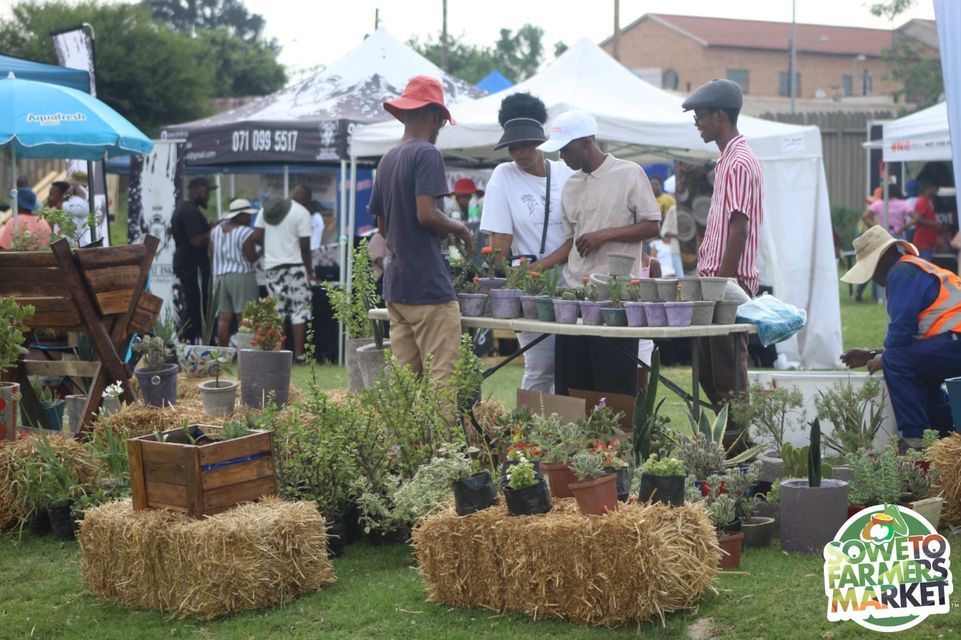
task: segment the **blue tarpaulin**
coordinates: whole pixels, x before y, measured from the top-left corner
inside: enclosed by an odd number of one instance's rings
[[[0,54],[0,78],[5,78],[11,70],[17,78],[50,83],[68,87],[86,93],[90,93],[90,84],[89,75],[87,71],[40,63]]]
[[[513,86],[513,83],[500,72],[495,69],[475,85],[490,94],[496,93],[509,88]]]

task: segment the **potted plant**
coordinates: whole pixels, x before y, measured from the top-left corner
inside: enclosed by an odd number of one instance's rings
[[[526,266],[514,268],[507,267],[505,262],[499,255],[499,250],[494,249],[493,254],[499,257],[495,261],[504,266],[496,267],[503,269],[507,276],[504,281],[503,286],[490,288],[492,317],[503,319],[513,319],[521,316],[521,306],[520,297],[523,293],[522,288],[527,275]],[[489,246],[483,249],[490,249]]]
[[[627,326],[627,316],[622,304],[624,299],[624,286],[623,281],[612,274],[608,283],[608,293],[610,300],[610,306],[602,308],[601,312],[605,325],[610,326]]]
[[[342,287],[338,282],[324,282],[323,286],[329,300],[335,318],[342,324],[347,335],[345,351],[349,390],[356,391],[364,388],[364,376],[356,356],[357,350],[368,345],[375,344],[376,351],[382,351],[384,344],[381,322],[368,320],[369,310],[377,307],[381,300],[376,288],[376,280],[365,238],[356,249],[350,249],[350,258],[352,265],[350,286]],[[247,312],[245,307],[244,315],[245,325]],[[383,366],[382,356],[380,362],[381,370]],[[243,363],[241,363],[241,374],[243,374]],[[250,333],[257,333],[252,328]]]
[[[630,481],[628,463],[623,459],[623,455],[629,453],[631,446],[629,442],[621,440],[621,436],[614,436],[609,439],[605,437],[595,438],[589,450],[601,457],[605,473],[615,475],[616,493],[619,501],[625,501],[629,498],[630,488]],[[621,415],[615,414],[611,410],[611,415]]]
[[[586,439],[581,425],[575,422],[562,422],[556,414],[545,417],[536,415],[532,417],[530,441],[537,446],[542,453],[541,468],[550,486],[551,494],[559,498],[574,497],[568,485],[576,480],[569,462],[573,454],[585,447]]]
[[[501,468],[501,488],[506,487],[508,480],[508,470],[513,466],[517,464],[523,459],[529,461],[534,467],[537,474],[541,474],[540,462],[542,453],[539,447],[531,443],[524,440],[523,435],[518,429],[512,435],[512,439],[511,444],[507,446],[505,456]]]
[[[807,479],[787,479],[780,482],[779,497],[779,513],[781,549],[788,552],[821,553],[825,544],[832,539],[837,531],[847,518],[848,492],[848,483],[840,480],[822,479],[820,420],[811,421],[807,462]],[[786,468],[789,460],[785,459]]]
[[[36,459],[25,461],[26,466],[33,468],[30,472],[34,495],[35,505],[46,509],[54,537],[60,540],[73,540],[75,533],[74,522],[71,513],[73,501],[83,494],[84,490],[75,464],[57,451],[53,446],[48,435],[42,431],[37,435],[35,443]]]
[[[31,380],[31,384],[35,393],[43,414],[43,422],[48,429],[59,431],[63,430],[65,406],[65,399],[55,396],[51,388],[41,383],[38,377],[33,376]]]
[[[632,278],[624,289],[624,298],[622,305],[626,312],[627,325],[633,327],[639,327],[646,326],[647,322],[644,310],[645,303],[640,300],[640,289],[641,279],[636,278]]]
[[[241,396],[244,405],[254,408],[261,408],[271,402],[282,408],[287,402],[292,362],[292,351],[281,349],[284,338],[282,317],[277,313],[274,298],[267,297],[247,302],[243,312],[244,323],[251,328],[254,335],[251,349],[243,350],[240,371]]]
[[[536,473],[533,464],[522,456],[516,465],[509,468],[507,486],[504,491],[509,516],[532,515],[549,512],[552,507],[551,495],[545,480]]]
[[[569,485],[570,490],[576,500],[581,513],[587,515],[603,515],[610,511],[616,511],[618,506],[615,474],[604,472],[604,459],[599,453],[592,451],[586,451],[575,454],[570,464],[578,481]]]
[[[656,278],[655,280],[658,296],[658,301],[663,302],[673,302],[677,300],[678,290],[678,282],[677,278]]]
[[[720,494],[709,499],[706,507],[708,515],[717,532],[718,542],[722,551],[720,565],[721,569],[736,569],[740,564],[744,534],[740,531],[733,531],[737,521],[734,498],[729,494]]]
[[[465,317],[477,317],[484,316],[487,304],[488,295],[481,292],[480,279],[475,276],[469,279],[465,277],[455,280],[455,289],[457,292],[458,301],[461,315]]]
[[[521,295],[519,296],[522,312],[523,319],[538,320],[537,298],[544,293],[545,277],[538,271],[532,270],[526,262],[526,258],[521,258],[525,263],[526,274],[523,285]]]
[[[482,288],[489,292],[495,289],[502,288],[506,283],[506,278],[498,275],[506,272],[507,266],[507,262],[500,249],[496,249],[491,246],[486,246],[481,249],[481,255],[487,270],[486,277],[480,279]]]
[[[737,423],[749,426],[753,439],[769,446],[757,455],[761,465],[759,482],[772,483],[783,476],[784,464],[780,454],[789,433],[801,425],[805,423],[805,412],[803,408],[803,395],[797,387],[780,387],[772,382],[770,386],[760,385],[753,385],[731,404],[731,415]]]
[[[13,297],[0,297],[0,375],[13,367],[25,350],[22,346],[24,339],[24,322],[34,314],[34,307],[29,305],[19,305]],[[6,440],[10,441],[15,440],[19,413],[20,388],[18,383],[0,380],[0,441]]]
[[[179,344],[176,349],[180,370],[191,377],[206,377],[214,374],[214,369],[222,366],[216,358],[224,359],[228,362],[232,360],[236,353],[236,349],[224,345],[217,347],[206,343],[214,336],[217,319],[217,311],[221,294],[221,285],[219,281],[215,285],[204,288],[208,293],[201,306],[201,331],[200,335],[201,344]],[[216,348],[218,356],[212,355]]]
[[[566,289],[559,292],[560,296],[553,299],[554,310],[556,321],[563,324],[577,324],[579,302],[577,298],[577,294],[574,290]]]
[[[156,336],[147,336],[136,339],[130,347],[136,352],[142,354],[146,366],[135,370],[143,399],[148,406],[163,407],[176,404],[177,398],[177,381],[178,365],[166,363],[169,349],[163,338]]]
[[[461,516],[468,515],[495,505],[498,501],[497,494],[490,472],[486,469],[478,470],[476,463],[467,456],[477,451],[474,447],[466,451],[451,451],[449,447],[444,453],[447,464],[448,474],[454,496],[456,513]]]
[[[878,432],[882,427],[885,395],[879,379],[868,378],[859,387],[846,382],[839,382],[826,391],[819,391],[815,403],[818,417],[830,421],[833,426],[832,433],[824,436],[824,444],[830,449],[842,455],[872,448]]]
[[[682,506],[684,502],[684,491],[686,474],[684,464],[680,459],[673,457],[659,459],[658,454],[652,453],[640,469],[641,473],[639,499],[642,503],[653,499],[653,503],[661,503],[673,506]]]
[[[530,277],[534,284],[540,291],[535,298],[535,305],[537,313],[537,320],[545,322],[554,322],[556,318],[554,310],[553,299],[556,293],[558,278],[558,273],[556,269],[551,269],[545,272],[531,271]]]
[[[579,305],[583,324],[591,326],[598,326],[603,324],[603,319],[601,313],[601,309],[610,305],[610,300],[600,300],[600,291],[596,284],[591,280],[590,276],[582,276],[582,290],[581,299]]]
[[[119,380],[105,387],[101,395],[101,406],[100,411],[105,415],[111,415],[120,411],[122,404],[120,398],[123,392],[122,384]]]
[[[233,414],[238,384],[237,380],[220,380],[220,376],[223,366],[232,359],[222,354],[218,348],[213,348],[210,353],[210,357],[215,364],[214,368],[215,380],[209,380],[202,382],[198,385],[202,395],[204,410],[207,415],[216,416],[228,416]]]
[[[756,548],[766,547],[770,545],[775,529],[775,518],[758,516],[758,509],[762,501],[757,493],[761,467],[761,462],[755,462],[747,467],[739,469],[739,473],[729,474],[726,479],[727,492],[735,499],[735,512],[741,523],[741,531],[744,535],[743,547]]]
[[[681,461],[685,469],[699,482],[706,482],[708,477],[723,471],[725,459],[725,452],[723,446],[712,440],[704,434],[699,433],[693,435],[681,434],[677,436],[674,452],[674,456]]]

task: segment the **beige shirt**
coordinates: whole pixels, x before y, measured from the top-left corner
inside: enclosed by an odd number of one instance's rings
[[[662,212],[664,216],[661,228],[661,234],[662,238],[667,234],[672,236],[668,244],[673,254],[681,255],[678,234],[677,210],[675,205],[671,205],[666,212]]]
[[[659,222],[661,218],[660,210],[647,177],[642,168],[634,162],[618,159],[608,154],[602,164],[592,173],[577,171],[567,180],[562,195],[563,225],[566,237],[575,239],[584,234],[599,230],[630,225],[645,221]],[[643,243],[609,242],[585,258],[573,246],[563,272],[567,286],[580,286],[582,276],[608,272],[608,252],[626,253],[641,257]],[[633,272],[637,273],[637,260]]]

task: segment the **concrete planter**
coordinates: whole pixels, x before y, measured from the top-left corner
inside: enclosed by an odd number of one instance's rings
[[[611,252],[607,253],[608,261],[608,273],[613,276],[627,278],[631,275],[637,256],[635,255]]]
[[[134,372],[137,377],[144,403],[148,405],[161,408],[176,404],[177,398],[177,379],[178,367],[175,363],[156,367],[138,369]]]
[[[287,403],[291,372],[293,352],[285,350],[277,351],[266,351],[252,349],[243,351],[244,366],[240,372],[241,398],[245,406],[260,409],[271,399],[279,407],[283,407]]]
[[[830,479],[822,479],[820,487],[809,487],[807,479],[792,479],[782,481],[780,488],[780,537],[782,550],[788,552],[821,554],[824,547],[835,535],[847,518],[848,496],[848,482]]]
[[[347,371],[348,385],[348,390],[354,392],[362,390],[364,387],[363,375],[358,363],[358,359],[356,355],[356,350],[366,345],[373,344],[373,338],[350,338],[346,340],[345,353],[345,363]]]
[[[20,387],[18,383],[8,382],[0,382],[0,440],[12,441],[16,439],[16,433],[19,415],[19,401]]]
[[[390,349],[390,345],[389,341],[383,341],[383,348],[378,348],[375,343],[368,344],[357,349],[355,353],[356,363],[360,371],[364,389],[371,388],[377,380],[383,376],[386,370],[386,354]]]
[[[219,381],[213,380],[201,382],[198,386],[201,392],[205,414],[212,416],[228,416],[233,415],[237,389],[239,385],[238,381],[224,380]]]
[[[73,433],[77,433],[81,426],[81,420],[83,416],[83,412],[86,402],[86,396],[81,394],[72,394],[65,397],[66,405],[66,412],[68,429]]]

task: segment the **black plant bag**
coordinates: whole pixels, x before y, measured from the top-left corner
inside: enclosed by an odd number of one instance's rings
[[[639,500],[644,503],[653,498],[653,503],[663,503],[672,506],[682,506],[684,502],[684,492],[685,480],[684,476],[661,476],[642,473],[639,494]]]
[[[619,501],[624,502],[628,500],[630,489],[630,481],[627,467],[614,468],[608,467],[603,470],[610,475],[612,473],[616,475],[616,487],[617,497]]]
[[[455,509],[458,515],[465,516],[487,508],[497,503],[498,499],[496,490],[489,472],[483,471],[454,482],[453,487],[455,502]]]
[[[51,527],[54,537],[58,540],[66,541],[75,539],[75,527],[72,515],[72,506],[69,502],[62,505],[47,507]]]
[[[547,484],[543,478],[539,478],[536,484],[516,490],[508,488],[505,489],[505,496],[509,515],[513,516],[541,514],[550,511],[552,507],[552,501]]]
[[[507,489],[508,481],[507,472],[510,467],[518,464],[518,461],[506,460],[502,464],[501,468],[500,485],[502,490]],[[535,474],[538,478],[542,477],[541,474],[540,462],[535,460],[536,461],[530,461],[534,468]]]

